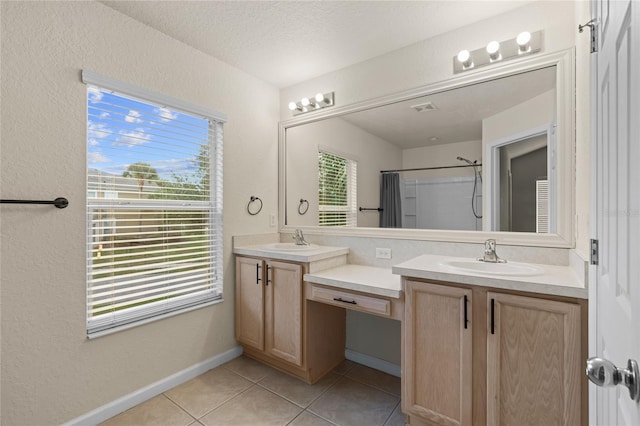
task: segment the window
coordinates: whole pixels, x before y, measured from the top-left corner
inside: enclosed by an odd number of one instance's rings
[[[87,87],[87,332],[90,337],[102,334],[113,328],[134,325],[150,319],[222,300],[222,126],[225,119],[222,114],[187,105],[180,101],[152,93],[84,71],[83,79]]]
[[[318,154],[319,168],[319,226],[357,226],[357,162],[333,153],[320,150]]]

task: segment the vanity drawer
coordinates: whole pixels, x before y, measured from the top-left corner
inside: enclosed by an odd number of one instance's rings
[[[347,308],[370,313],[378,315],[391,317],[391,301],[385,299],[357,294],[344,290],[324,288],[312,285],[309,300],[340,306]]]

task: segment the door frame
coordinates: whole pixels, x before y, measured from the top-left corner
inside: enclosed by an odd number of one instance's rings
[[[485,171],[485,179],[483,183],[483,197],[486,210],[483,214],[483,231],[498,231],[500,227],[500,155],[499,148],[514,143],[530,138],[547,134],[547,167],[549,187],[549,213],[550,222],[549,233],[557,232],[557,214],[556,163],[556,151],[555,122],[550,122],[486,143],[484,147],[483,159],[483,167]]]

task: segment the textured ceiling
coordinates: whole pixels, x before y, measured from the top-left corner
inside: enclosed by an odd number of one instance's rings
[[[155,0],[137,1],[102,1],[102,3],[158,30],[280,88],[286,87],[389,52],[420,41],[519,7],[532,1],[486,1],[482,0],[462,1],[456,0],[434,1],[159,1]]]

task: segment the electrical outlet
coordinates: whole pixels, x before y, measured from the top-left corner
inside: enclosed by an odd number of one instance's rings
[[[269,226],[271,227],[275,227],[276,225],[276,215],[274,214],[270,214],[269,219]]]
[[[376,248],[376,258],[381,259],[391,259],[391,249],[389,248]]]

